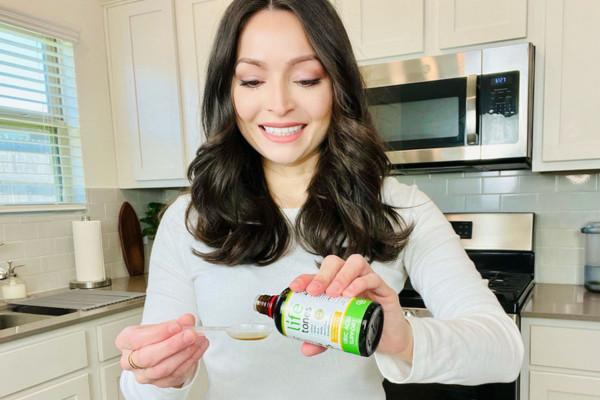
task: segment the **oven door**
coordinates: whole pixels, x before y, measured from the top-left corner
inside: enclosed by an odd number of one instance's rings
[[[383,385],[386,395],[386,400],[404,400],[408,399],[429,400],[519,400],[519,379],[515,381],[510,383],[495,383],[473,386],[456,385],[434,384],[430,383],[420,384],[394,384],[384,379]],[[410,308],[404,307],[405,314],[414,317],[431,317],[431,313],[427,309],[417,308]],[[510,317],[516,320],[516,316],[511,314]]]
[[[387,400],[404,400],[408,399],[429,400],[513,400],[518,399],[518,381],[510,383],[496,383],[472,386],[433,384],[391,384],[386,380],[383,384]]]

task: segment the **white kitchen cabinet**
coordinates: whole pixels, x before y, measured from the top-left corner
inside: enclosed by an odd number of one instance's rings
[[[359,62],[372,59],[398,56],[413,53],[423,52],[425,30],[424,19],[425,13],[424,0],[335,0],[334,4],[343,21],[351,41],[355,56]]]
[[[600,400],[600,345],[600,322],[534,318],[523,318],[521,329],[525,346],[525,359],[521,374],[521,400],[560,400],[593,399]]]
[[[107,364],[100,367],[100,377],[102,392],[101,400],[125,400],[120,390],[120,376],[122,371],[119,358],[115,361]]]
[[[438,40],[440,49],[471,45],[513,39],[525,38],[527,34],[527,0],[506,0],[502,1],[492,0],[436,0],[438,28]]]
[[[175,5],[176,9],[177,33],[179,52],[179,60],[181,75],[181,89],[184,120],[187,148],[187,158],[190,162],[195,156],[196,150],[204,140],[204,134],[201,124],[201,108],[207,65],[214,38],[218,28],[218,24],[226,8],[232,0],[176,0]]]
[[[116,337],[121,330],[127,326],[139,324],[142,316],[142,309],[138,308],[103,317],[0,344],[0,373],[2,377],[0,388],[0,400],[61,400],[66,399],[89,400],[120,400],[119,377],[121,373],[120,362],[120,354],[114,344]]]
[[[64,375],[87,367],[89,363],[87,355],[87,342],[85,333],[83,329],[70,329],[67,331],[55,332],[45,335],[36,336],[28,340],[17,341],[16,343],[11,342],[0,347],[0,374],[2,381],[0,388],[0,398],[20,391],[32,386],[43,383]],[[66,347],[72,350],[65,353]]]
[[[91,398],[89,387],[89,375],[86,373],[53,384],[49,386],[31,392],[21,397],[16,397],[15,400],[63,400],[67,399],[71,400],[90,400]]]
[[[575,400],[579,399],[584,400],[600,400],[600,378],[544,372],[533,371],[530,376],[531,388],[530,398],[533,400]]]
[[[178,62],[174,6],[172,0],[146,0],[142,1],[109,3],[105,7],[105,22],[109,69],[110,92],[118,171],[119,187],[123,188],[181,186],[185,185],[187,161],[180,100]]]
[[[537,11],[545,17],[545,25],[539,33],[541,45],[538,52],[538,62],[544,63],[535,71],[543,74],[543,92],[537,91],[536,96],[536,103],[543,108],[543,117],[539,121],[542,125],[534,137],[533,171],[544,171],[595,169],[600,169],[600,136],[597,129],[600,124],[600,90],[600,76],[597,72],[597,66],[600,61],[600,48],[597,43],[600,36],[600,2],[593,0],[544,0]]]

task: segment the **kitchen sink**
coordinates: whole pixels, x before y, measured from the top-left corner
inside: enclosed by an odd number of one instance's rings
[[[29,323],[51,318],[50,316],[33,314],[29,314],[13,312],[8,312],[0,312],[0,330],[14,327],[23,325]]]

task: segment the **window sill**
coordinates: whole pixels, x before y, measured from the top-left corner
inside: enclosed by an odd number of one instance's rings
[[[68,211],[87,210],[87,204],[39,204],[37,205],[0,205],[0,214],[15,213],[43,212],[54,211]]]

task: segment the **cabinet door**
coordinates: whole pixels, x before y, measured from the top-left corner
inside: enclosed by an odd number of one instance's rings
[[[600,378],[596,377],[582,376],[536,371],[531,371],[530,376],[530,400],[600,400]]]
[[[101,384],[102,400],[125,400],[120,390],[120,377],[122,370],[120,366],[120,361],[118,360],[116,361],[105,365],[100,368],[100,376]]]
[[[519,38],[525,38],[527,29],[527,0],[522,0],[436,0],[439,28],[439,45],[441,49]]]
[[[90,389],[88,378],[88,374],[84,374],[52,385],[41,389],[35,390],[21,397],[14,398],[14,400],[63,400],[67,399],[72,400],[91,400]]]
[[[547,0],[546,7],[545,80],[544,84],[543,113],[542,161],[546,163],[573,161],[553,167],[546,165],[536,169],[541,170],[580,169],[600,168],[600,136],[597,129],[600,124],[600,89],[600,76],[597,71],[597,66],[600,62],[600,48],[597,41],[600,36],[600,3],[596,0]]]
[[[193,160],[196,150],[203,142],[205,138],[201,123],[201,110],[204,85],[208,60],[220,19],[231,0],[179,0],[175,2],[176,8],[177,24],[181,77],[181,86],[187,147],[187,157],[189,161]]]
[[[422,52],[424,48],[424,0],[336,0],[335,5],[344,22],[353,46],[354,53],[358,61],[370,59],[397,56],[412,53]]]
[[[152,185],[136,184],[144,181],[177,180],[185,178],[185,153],[181,122],[175,24],[172,0],[145,0],[117,5],[106,9],[106,23],[111,95],[120,187],[147,187]]]

